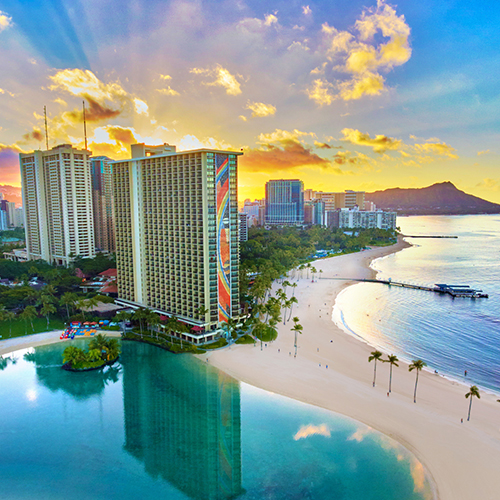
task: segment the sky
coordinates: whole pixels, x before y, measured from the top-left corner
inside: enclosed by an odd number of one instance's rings
[[[407,0],[391,3],[385,0],[270,1],[48,0],[0,0],[0,184],[20,186],[18,153],[45,148],[44,105],[47,109],[49,148],[65,142],[84,148],[82,105],[85,101],[89,149],[95,154],[117,159],[128,158],[130,143],[175,144],[179,151],[203,147],[244,151],[239,160],[239,199],[263,197],[267,179],[303,179],[306,188],[329,191],[422,187],[449,180],[466,192],[500,204],[500,96],[498,83],[500,74],[500,4],[494,1],[434,0]]]

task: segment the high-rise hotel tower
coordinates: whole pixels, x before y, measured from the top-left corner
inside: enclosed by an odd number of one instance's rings
[[[237,193],[237,156],[243,153],[205,149],[177,152],[174,145],[148,146],[136,144],[131,146],[132,159],[114,162],[113,169],[116,224],[116,248],[118,279],[118,302],[147,307],[161,314],[175,316],[184,322],[194,326],[194,333],[187,334],[195,343],[202,342],[229,318],[239,316],[239,249]]]
[[[30,153],[20,154],[20,160],[23,204],[25,215],[25,223],[28,260],[42,259],[48,262],[66,266],[74,256],[94,258],[95,254],[91,172],[89,159],[91,151],[75,149],[71,145],[63,144],[46,151],[35,151]]]

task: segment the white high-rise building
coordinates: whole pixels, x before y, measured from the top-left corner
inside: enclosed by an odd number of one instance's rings
[[[93,209],[92,204],[92,183],[90,161],[91,151],[77,149],[67,144],[63,144],[46,151],[35,151],[30,153],[20,154],[23,206],[25,213],[25,222],[27,253],[29,261],[40,259],[60,265],[67,265],[75,255],[90,259],[95,256]]]

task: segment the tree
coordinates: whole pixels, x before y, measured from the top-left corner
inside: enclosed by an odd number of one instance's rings
[[[160,319],[158,314],[150,310],[149,309],[147,316],[147,322],[149,325],[151,329],[151,336],[153,336],[152,330],[156,327],[156,338],[158,341],[158,328],[157,328],[160,323]]]
[[[478,387],[474,385],[472,385],[469,391],[465,396],[466,399],[470,397],[470,401],[469,405],[468,416],[467,420],[469,421],[470,419],[471,408],[472,402],[473,397],[477,397],[477,399],[480,399],[480,395]]]
[[[54,314],[56,311],[56,307],[51,302],[47,302],[42,305],[41,312],[40,310],[41,314],[45,316],[47,321],[47,329],[49,329],[49,322],[50,324],[49,316],[50,314]]]
[[[368,359],[369,363],[370,362],[374,360],[375,361],[374,366],[374,372],[373,387],[375,387],[376,379],[376,366],[377,360],[381,360],[382,356],[382,352],[376,350],[372,352],[371,353]]]
[[[78,300],[78,298],[77,294],[71,292],[67,292],[62,295],[62,296],[60,300],[60,305],[65,306],[67,312],[68,320],[69,322],[70,316],[69,308],[70,306],[74,308]]]
[[[3,314],[3,319],[9,321],[9,335],[11,338],[12,334],[12,320],[15,319],[16,315],[13,311],[6,310]]]
[[[85,354],[83,350],[78,348],[74,346],[68,346],[63,353],[63,363],[68,363],[72,366],[75,362],[76,363],[85,359]]]
[[[292,291],[292,298],[294,295],[294,291],[295,289],[298,285],[296,283],[292,283],[291,286],[293,290]]]
[[[291,329],[295,334],[294,346],[295,348],[295,357],[297,353],[297,335],[298,333],[302,334],[303,327],[299,324],[299,320],[300,321],[298,317],[294,317],[293,319],[294,325]]]
[[[314,276],[317,272],[316,268],[314,267],[311,268],[312,278],[313,283],[314,281]]]
[[[209,311],[206,307],[202,305],[195,311],[196,316],[197,314],[197,319],[203,321],[205,321],[205,317],[206,315]]]
[[[31,306],[26,306],[24,310],[19,314],[20,318],[24,320],[26,325],[26,335],[27,333],[27,322],[30,321],[32,329],[33,334],[34,333],[33,320],[37,315],[37,312],[35,307],[30,305]]]
[[[427,364],[423,361],[419,359],[417,360],[413,360],[411,364],[409,366],[409,370],[410,372],[414,370],[415,368],[416,372],[416,380],[414,392],[414,403],[416,403],[416,398],[418,379],[419,373]]]
[[[311,268],[311,263],[307,263],[305,267],[306,267],[307,271],[307,280],[309,277],[309,272]]]
[[[390,364],[390,370],[389,389],[389,393],[391,393],[392,379],[392,373],[393,365],[396,365],[394,366],[399,367],[399,365],[397,363],[399,360],[396,355],[391,355],[393,354],[389,355],[387,360],[381,360],[384,362],[389,362]]]
[[[131,319],[132,315],[133,314],[123,311],[119,311],[115,316],[114,320],[118,322],[121,322],[122,326],[122,330],[123,334],[125,334],[125,330],[126,322]]]
[[[147,313],[146,309],[141,307],[134,312],[133,317],[134,320],[139,321],[140,326],[141,338],[143,338],[143,322],[146,317]]]
[[[296,297],[292,296],[289,300],[290,313],[287,321],[290,321],[291,315],[292,317],[293,308],[293,304],[298,304],[298,300]]]
[[[321,280],[321,276],[323,272],[323,270],[322,269],[319,269],[320,277]]]

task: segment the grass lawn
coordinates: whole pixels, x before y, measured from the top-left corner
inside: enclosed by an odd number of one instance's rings
[[[34,332],[31,327],[31,323],[19,319],[15,319],[11,322],[12,328],[12,335],[9,331],[10,325],[10,321],[4,321],[0,323],[0,335],[2,340],[26,335],[26,330],[28,334],[41,333],[50,330],[64,329],[66,325],[64,321],[59,316],[50,316],[50,320],[49,329],[47,329],[46,317],[38,317],[33,319]]]
[[[254,344],[255,342],[253,338],[249,335],[245,335],[241,337],[234,343],[239,344]]]

